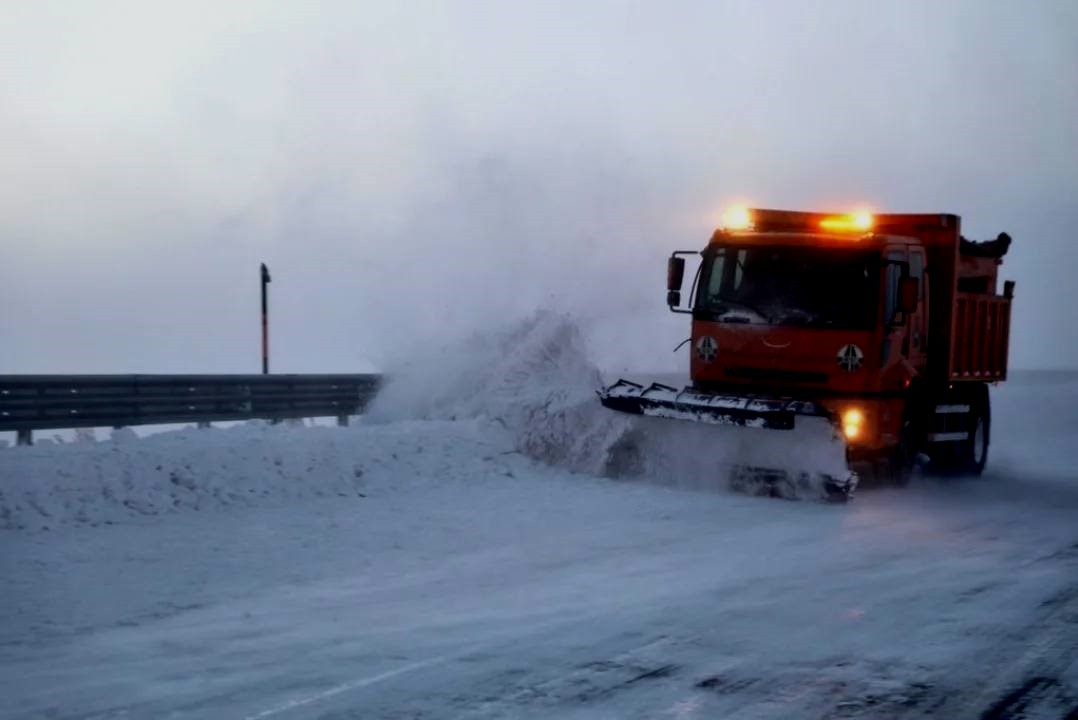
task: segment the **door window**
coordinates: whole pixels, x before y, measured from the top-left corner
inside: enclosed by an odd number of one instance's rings
[[[899,281],[902,274],[902,269],[900,265],[892,264],[885,264],[886,273],[884,307],[884,319],[887,324],[893,322],[897,310],[898,290]],[[905,252],[901,250],[889,250],[886,255],[886,259],[891,261],[902,262],[906,261]]]

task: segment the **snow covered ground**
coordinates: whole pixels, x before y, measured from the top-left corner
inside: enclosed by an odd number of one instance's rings
[[[996,390],[991,472],[976,480],[919,479],[907,489],[866,489],[847,507],[748,498],[709,488],[700,468],[672,462],[632,480],[599,477],[622,420],[591,410],[591,376],[570,327],[549,323],[524,337],[496,338],[493,367],[440,357],[439,371],[458,380],[452,392],[416,381],[432,370],[415,368],[362,423],[349,428],[245,426],[0,451],[0,717],[21,718],[972,718],[1065,718],[1078,713],[1078,478],[1072,445],[1078,429],[1078,375],[1022,375]]]

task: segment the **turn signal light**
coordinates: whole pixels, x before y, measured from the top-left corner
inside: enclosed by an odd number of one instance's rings
[[[848,441],[856,440],[862,433],[864,422],[864,414],[859,408],[850,408],[842,412],[841,421],[843,433]]]

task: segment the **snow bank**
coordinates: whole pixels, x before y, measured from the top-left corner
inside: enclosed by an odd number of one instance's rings
[[[228,429],[194,429],[164,433],[133,441],[122,433],[111,441],[14,448],[0,452],[0,529],[50,528],[68,524],[102,524],[178,512],[242,505],[274,504],[306,497],[354,497],[388,491],[422,478],[429,480],[484,477],[492,473],[490,461],[512,447],[510,440],[474,423],[401,423],[387,428],[324,428],[253,423]]]

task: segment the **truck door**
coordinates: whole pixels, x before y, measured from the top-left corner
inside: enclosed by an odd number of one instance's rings
[[[910,275],[919,281],[918,309],[910,315],[906,340],[908,347],[906,354],[912,366],[920,372],[924,373],[927,361],[928,323],[929,310],[927,301],[928,297],[927,278],[925,271],[925,254],[923,248],[911,247],[909,253]]]

